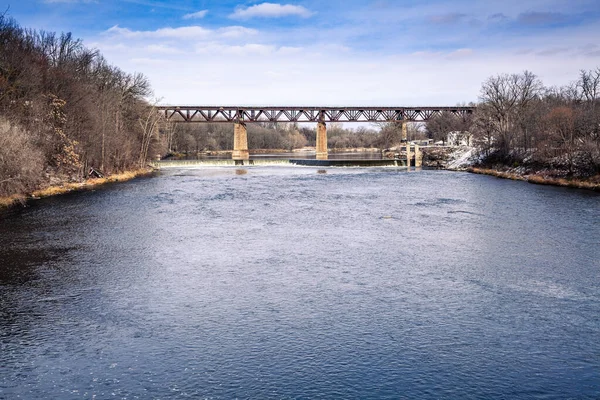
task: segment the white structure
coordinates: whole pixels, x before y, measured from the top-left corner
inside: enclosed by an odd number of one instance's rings
[[[472,146],[472,135],[468,132],[458,131],[448,132],[446,144],[450,145],[459,146]]]

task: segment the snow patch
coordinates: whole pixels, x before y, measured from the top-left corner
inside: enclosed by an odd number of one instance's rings
[[[474,147],[460,147],[453,151],[450,155],[446,168],[450,170],[464,170],[469,167],[473,165],[479,159],[478,154]]]

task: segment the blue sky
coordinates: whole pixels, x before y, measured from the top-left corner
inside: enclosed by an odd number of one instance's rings
[[[163,0],[0,0],[0,7],[26,27],[55,31],[70,31],[91,47],[98,48],[110,62],[129,72],[142,72],[150,78],[157,98],[163,104],[336,105],[450,105],[477,100],[481,82],[491,75],[529,70],[539,75],[547,85],[562,85],[576,79],[579,70],[600,67],[600,0],[526,0],[482,1],[448,0],[427,1],[403,0],[255,1]]]

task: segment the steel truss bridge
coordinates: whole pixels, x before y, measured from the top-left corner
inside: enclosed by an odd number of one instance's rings
[[[443,113],[449,113],[464,119],[475,110],[475,107],[279,107],[217,106],[158,106],[157,108],[167,120],[174,122],[235,123],[260,122],[408,122],[424,122]]]

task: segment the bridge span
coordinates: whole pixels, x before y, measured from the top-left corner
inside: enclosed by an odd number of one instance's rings
[[[304,107],[296,106],[268,106],[264,107],[256,106],[158,106],[157,108],[168,121],[187,123],[234,123],[234,146],[232,158],[238,160],[249,160],[246,123],[269,122],[312,122],[317,123],[316,154],[317,159],[328,159],[326,122],[392,122],[402,124],[402,139],[407,140],[407,122],[424,122],[443,113],[448,113],[465,119],[476,107],[322,107],[308,106]]]

